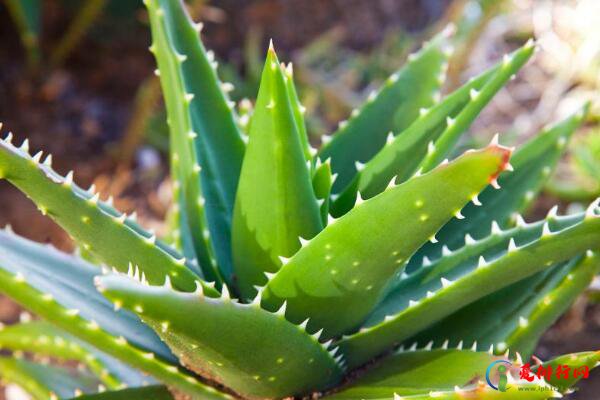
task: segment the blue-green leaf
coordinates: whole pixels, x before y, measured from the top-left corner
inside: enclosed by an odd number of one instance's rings
[[[244,152],[244,144],[236,122],[232,104],[225,93],[230,86],[219,81],[216,71],[216,64],[213,53],[206,50],[198,36],[202,25],[193,23],[178,0],[150,0],[146,3],[150,11],[162,10],[167,34],[171,48],[181,56],[180,74],[185,86],[185,93],[181,93],[180,102],[186,94],[193,95],[188,106],[194,135],[193,142],[201,169],[202,193],[206,200],[205,209],[211,240],[218,266],[224,279],[231,284],[233,270],[231,255],[230,234],[235,198]],[[192,235],[202,235],[204,232],[192,232]],[[180,132],[185,136],[191,132]]]
[[[398,71],[389,77],[377,93],[373,93],[362,107],[353,112],[349,120],[341,123],[339,128],[333,135],[330,142],[326,143],[318,153],[322,161],[331,158],[333,172],[338,175],[333,192],[337,193],[346,187],[352,180],[356,172],[356,162],[364,163],[373,157],[384,145],[389,132],[397,134],[403,131],[418,117],[420,109],[430,107],[443,83],[447,60],[448,32],[444,32],[436,37],[417,53],[409,57],[408,62]]]
[[[93,377],[70,369],[54,366],[37,364],[23,359],[19,359],[0,357],[0,377],[3,381],[16,384],[21,387],[27,392],[36,400],[46,400],[57,397],[66,398],[70,397],[79,392],[93,392],[96,390],[98,383]]]
[[[452,250],[463,245],[467,234],[475,238],[481,238],[489,234],[489,228],[492,221],[496,221],[500,226],[506,226],[509,219],[525,209],[531,202],[547,180],[566,148],[567,141],[573,133],[585,120],[589,106],[585,108],[563,121],[543,131],[519,148],[511,159],[513,171],[502,174],[498,179],[498,184],[502,190],[487,189],[478,196],[479,204],[470,204],[461,212],[465,218],[451,220],[437,235],[438,243],[426,244],[408,266],[409,272],[419,267],[415,265],[425,256],[434,259],[440,256],[445,245]]]
[[[249,304],[238,303],[225,295],[220,299],[204,297],[201,290],[196,293],[185,293],[174,291],[167,282],[163,287],[147,286],[126,277],[110,275],[101,278],[98,287],[106,297],[139,314],[142,319],[153,328],[172,349],[186,367],[230,388],[244,397],[255,398],[281,398],[292,395],[302,395],[327,388],[341,381],[342,370],[326,346],[320,344],[318,339],[307,334],[302,326],[294,325],[284,318],[285,309],[275,314],[262,309],[257,303]],[[190,314],[197,317],[190,320]]]

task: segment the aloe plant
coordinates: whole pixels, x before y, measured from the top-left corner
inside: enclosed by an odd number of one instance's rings
[[[530,357],[541,335],[588,285],[599,270],[600,213],[598,200],[583,213],[559,217],[554,207],[544,220],[527,223],[520,216],[550,174],[572,133],[585,121],[587,106],[566,120],[540,133],[511,157],[513,149],[500,145],[496,136],[487,147],[453,157],[454,146],[488,102],[527,61],[536,49],[532,40],[443,99],[437,100],[447,66],[451,30],[443,31],[412,56],[316,151],[307,138],[303,107],[294,88],[292,67],[280,63],[272,45],[268,49],[255,108],[245,111],[250,124],[241,123],[227,94],[231,85],[219,81],[215,59],[198,38],[202,25],[192,23],[179,0],[146,0],[154,40],[150,48],[156,59],[170,124],[170,157],[174,195],[168,239],[161,239],[93,191],[75,185],[73,171],[63,176],[52,169],[52,156],[30,152],[28,140],[16,147],[11,134],[0,142],[0,175],[25,193],[43,213],[57,222],[86,254],[86,260],[25,239],[8,230],[0,231],[0,291],[44,319],[9,326],[0,331],[0,346],[14,355],[0,357],[4,380],[17,383],[37,398],[154,399],[270,399],[309,396],[337,399],[459,399],[542,399],[563,396],[576,382],[517,381],[509,374],[508,392],[502,393],[479,381],[494,360],[509,359],[517,366]],[[565,356],[549,362],[595,367],[600,354],[592,352]],[[37,362],[50,358],[53,367],[41,367]]]

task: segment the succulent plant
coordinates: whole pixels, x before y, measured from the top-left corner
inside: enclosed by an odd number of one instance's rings
[[[202,26],[192,23],[179,0],[146,0],[154,40],[150,48],[156,59],[170,125],[170,158],[174,197],[168,238],[161,240],[95,192],[75,185],[72,171],[63,176],[53,170],[51,155],[30,154],[28,140],[16,148],[10,135],[0,142],[0,175],[25,193],[40,209],[69,233],[86,259],[26,240],[7,230],[0,232],[0,291],[44,319],[4,327],[0,334],[0,346],[14,355],[0,358],[4,380],[18,383],[36,398],[165,399],[281,398],[315,396],[336,399],[497,399],[542,399],[562,396],[576,381],[515,380],[508,376],[509,391],[502,393],[481,382],[490,362],[510,358],[516,367],[530,357],[541,334],[563,313],[599,270],[600,212],[596,201],[584,213],[558,217],[554,207],[545,219],[527,224],[519,214],[531,202],[560,157],[571,134],[585,119],[587,108],[540,133],[514,153],[494,139],[485,149],[467,151],[447,162],[457,142],[483,108],[532,55],[536,45],[531,41],[452,93],[439,99],[452,41],[448,29],[431,40],[356,111],[317,151],[310,146],[290,66],[280,64],[272,45],[268,51],[255,106],[248,124],[238,118],[226,94],[231,85],[219,81],[213,55],[198,40]],[[572,354],[549,362],[595,367],[600,352]],[[54,360],[49,367],[35,361]]]

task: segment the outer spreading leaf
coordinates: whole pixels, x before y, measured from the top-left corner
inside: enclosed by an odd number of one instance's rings
[[[352,181],[336,199],[332,208],[332,214],[338,216],[348,211],[354,205],[358,191],[363,198],[369,198],[383,191],[393,178],[398,183],[406,181],[416,172],[421,161],[427,152],[428,145],[442,134],[449,122],[469,103],[471,90],[475,89],[479,90],[497,71],[500,67],[496,66],[467,83],[430,109],[423,112],[410,126],[397,136],[389,135],[384,146],[357,172]]]
[[[67,397],[71,397],[77,391],[92,392],[96,390],[97,381],[91,377],[80,373],[76,374],[74,371],[64,368],[46,365],[42,365],[20,359],[0,357],[0,376],[4,381],[17,384],[21,387],[36,400],[47,400],[57,396],[62,398]]]
[[[231,255],[230,234],[236,192],[244,153],[244,144],[237,126],[233,109],[233,103],[229,101],[225,92],[231,89],[229,84],[221,84],[216,73],[216,64],[213,53],[206,50],[197,36],[202,26],[193,23],[178,0],[149,0],[146,4],[151,14],[158,13],[164,15],[164,33],[169,42],[171,52],[181,55],[180,68],[177,72],[185,87],[185,92],[180,93],[178,99],[181,106],[187,93],[193,96],[188,105],[188,109],[191,119],[191,130],[177,133],[185,138],[190,132],[194,133],[192,140],[201,169],[202,191],[206,201],[204,205],[212,246],[223,278],[230,284],[233,269]],[[161,28],[157,25],[152,27],[156,40]],[[191,232],[193,236],[201,235],[201,231],[195,230]],[[169,119],[176,117],[169,113]],[[159,61],[159,69],[163,72]]]
[[[372,368],[365,374],[355,381],[351,383],[349,387],[329,397],[332,399],[355,400],[385,398],[393,398],[394,394],[402,396],[411,396],[419,394],[428,394],[432,391],[454,391],[455,386],[461,387],[466,386],[484,375],[487,367],[495,358],[489,353],[454,350],[438,350],[427,351],[399,352],[386,358]]]
[[[487,185],[506,165],[510,152],[504,148],[492,146],[485,149],[467,154],[429,174],[408,181],[366,201],[341,218],[330,224],[315,238],[303,246],[266,286],[263,304],[270,309],[277,309],[283,301],[287,301],[287,317],[296,323],[310,317],[309,328],[313,330],[324,329],[324,336],[331,337],[355,328],[367,315],[379,299],[386,286],[397,272],[401,271],[406,260],[470,199]]]
[[[9,232],[0,231],[0,266],[2,270],[26,280],[25,284],[46,295],[49,303],[57,302],[64,311],[70,310],[74,314],[89,320],[94,320],[116,337],[123,336],[137,346],[153,352],[167,360],[176,361],[166,346],[160,342],[159,338],[132,313],[121,311],[116,312],[108,301],[96,291],[93,282],[94,277],[99,273],[98,268],[74,257],[58,251],[51,247],[42,245],[19,237]],[[0,282],[0,288],[4,286],[5,282]]]
[[[505,57],[504,61],[472,80],[430,109],[421,108],[419,117],[401,134],[395,137],[390,135],[382,149],[370,160],[360,168],[352,181],[336,199],[332,208],[333,214],[339,216],[352,208],[358,191],[363,198],[369,198],[381,192],[393,178],[398,184],[409,179],[426,159],[441,154],[445,155],[451,151],[456,141],[468,128],[481,111],[504,85],[512,75],[518,71],[532,54],[532,48],[529,44]],[[440,143],[432,144],[440,139]]]
[[[472,122],[479,114],[483,108],[491,99],[508,81],[529,59],[532,55],[535,49],[534,43],[531,39],[520,49],[511,55],[505,56],[502,67],[498,71],[483,87],[480,91],[471,91],[471,101],[463,110],[453,123],[449,125],[436,141],[434,146],[423,161],[421,167],[423,171],[429,171],[445,159],[452,150],[458,141],[461,135]]]
[[[553,232],[545,229],[541,239],[526,243],[517,243],[511,239],[506,253],[496,259],[472,266],[473,272],[464,274],[454,281],[443,279],[435,291],[421,298],[414,299],[408,303],[402,311],[377,323],[371,324],[356,334],[342,340],[340,344],[350,366],[359,365],[387,348],[405,340],[459,309],[491,293],[561,262],[569,259],[591,248],[595,247],[600,239],[600,220],[593,205],[580,223],[561,231]]]
[[[411,396],[398,396],[393,400],[429,400],[433,399],[442,400],[461,400],[465,399],[490,400],[548,400],[554,398],[563,398],[562,394],[556,391],[543,382],[539,383],[531,383],[524,381],[507,384],[507,392],[501,392],[491,388],[485,383],[481,382],[477,385],[471,385],[460,390],[434,391],[428,393]],[[389,400],[389,397],[384,397],[376,400]]]
[[[528,243],[542,238],[546,231],[545,224],[551,233],[575,226],[585,218],[585,214],[581,213],[567,216],[558,216],[551,212],[546,219],[529,224],[521,223],[516,227],[505,230],[501,230],[495,222],[491,224],[490,234],[481,240],[468,240],[464,246],[454,251],[444,248],[442,257],[432,260],[425,256],[417,266],[417,270],[409,275],[405,274],[397,278],[384,298],[378,305],[371,314],[368,322],[375,322],[384,318],[389,315],[393,315],[401,311],[411,299],[417,299],[426,296],[428,291],[435,291],[439,286],[440,278],[453,280],[457,279],[472,271],[480,263],[487,264],[488,260],[493,260],[505,254],[512,238],[515,243]],[[492,314],[487,313],[480,317],[482,324],[487,325],[491,323],[486,317],[495,318]],[[527,289],[523,295],[530,294]],[[516,292],[510,292],[514,298]],[[536,277],[535,282],[539,283]]]
[[[592,352],[587,352],[568,354],[559,356],[542,364],[544,368],[552,367],[552,371],[555,373],[547,381],[553,386],[562,390],[566,390],[571,388],[580,380],[588,377],[585,371],[590,371],[600,365],[600,351],[596,351]],[[568,378],[561,374],[559,374],[560,378],[556,375],[557,370],[560,365],[569,367]],[[536,372],[538,368],[531,368]],[[577,375],[575,372],[577,369]]]
[[[517,212],[524,210],[531,202],[535,195],[541,188],[565,150],[567,141],[574,131],[584,122],[589,106],[583,110],[554,126],[540,133],[516,151],[510,162],[515,171],[500,175],[498,182],[502,190],[487,189],[478,197],[483,206],[472,204],[465,207],[463,214],[466,219],[450,221],[438,234],[438,243],[425,245],[413,260],[418,261],[425,255],[432,259],[440,256],[442,247],[446,246],[453,249],[463,245],[466,233],[476,238],[481,238],[489,233],[488,228],[492,221],[496,221],[501,225],[505,225],[509,218]],[[413,270],[417,267],[412,260],[408,270]]]
[[[421,350],[396,353],[382,361],[352,383],[346,389],[325,398],[344,400],[378,399],[415,400],[435,399],[452,400],[474,399],[487,400],[503,399],[514,400],[546,399],[561,396],[561,394],[550,388],[544,386],[542,381],[527,382],[510,379],[506,392],[500,392],[493,389],[484,382],[487,367],[498,358],[486,353],[468,351],[436,349],[438,350]]]
[[[91,372],[109,388],[117,388],[120,383],[119,379],[110,372],[106,367],[86,345],[82,345],[79,341],[46,322],[36,321],[32,322],[16,324],[0,330],[0,348],[11,351],[32,353],[36,356],[51,357],[65,361],[76,361],[88,367]]]
[[[508,286],[471,304],[439,322],[405,342],[421,344],[432,342],[436,347],[445,343],[451,346],[456,346],[461,343],[466,346],[476,345],[480,349],[492,348],[496,354],[503,354],[507,349],[507,345],[482,339],[487,335],[494,334],[496,330],[501,330],[505,319],[519,314],[515,314],[521,304],[525,302],[530,298],[537,296],[538,286],[543,286],[548,280],[552,280],[552,275],[560,272],[566,265],[561,265],[539,273]],[[472,312],[483,312],[482,316],[467,326],[455,324],[461,324],[458,320],[458,313],[462,318],[468,308]],[[510,351],[520,351],[511,347]]]
[[[378,93],[374,93],[361,108],[355,111],[347,122],[343,122],[333,136],[331,142],[323,146],[319,153],[321,160],[331,159],[333,172],[339,174],[334,186],[334,193],[341,191],[349,184],[356,172],[355,162],[367,162],[384,146],[388,133],[392,131],[396,134],[403,131],[417,118],[420,108],[432,106],[435,96],[443,82],[443,75],[447,65],[448,32],[444,32],[435,38],[415,55],[410,57],[409,61],[386,81]]]
[[[291,106],[285,81],[291,78],[284,76],[274,50],[270,46],[262,77],[261,86],[250,126],[250,137],[242,169],[236,203],[233,228],[233,253],[237,282],[243,298],[252,298],[256,292],[253,285],[265,284],[266,279],[264,272],[276,272],[281,264],[279,256],[288,257],[294,254],[300,247],[299,237],[310,239],[322,229],[321,219],[299,133]]]
[[[32,322],[15,324],[0,330],[0,348],[10,350],[16,353],[21,352],[31,353],[35,357],[49,357],[63,361],[78,361],[80,366],[87,366],[92,373],[102,381],[104,387],[114,389],[122,385],[137,386],[154,381],[148,377],[88,344],[44,321],[34,321]]]
[[[4,233],[0,233],[2,250],[0,262],[0,291],[35,313],[67,332],[131,366],[147,373],[159,380],[185,393],[207,399],[222,399],[228,397],[202,383],[174,365],[177,361],[151,331],[130,313],[112,311],[109,303],[101,296],[93,291],[93,276],[98,270],[59,253]]]
[[[561,315],[567,310],[575,299],[589,284],[600,268],[597,258],[590,254],[584,258],[578,257],[568,262],[508,286],[473,303],[457,312],[410,340],[422,344],[433,341],[434,345],[440,345],[445,342],[455,346],[460,342],[468,344],[476,342],[480,349],[492,346],[497,354],[503,354],[508,348],[512,352],[518,352],[525,358],[530,358],[541,335]],[[473,315],[482,315],[474,321]]]
[[[153,327],[178,356],[182,363],[191,369],[227,386],[245,397],[256,398],[279,398],[291,395],[300,395],[328,387],[341,379],[342,370],[325,347],[305,332],[303,327],[287,322],[282,313],[271,313],[261,309],[257,303],[245,305],[227,298],[215,299],[204,297],[201,292],[190,294],[174,291],[169,287],[153,287],[142,285],[131,279],[112,275],[103,277],[98,284],[99,289],[111,300],[137,312],[146,323]],[[190,321],[189,315],[194,315],[198,317]]]
[[[586,257],[578,262],[562,276],[558,275],[558,282],[550,282],[545,289],[544,295],[540,295],[524,304],[512,317],[506,321],[504,333],[498,332],[488,340],[494,340],[498,343],[501,339],[510,348],[520,352],[526,357],[532,354],[539,339],[546,330],[562,315],[566,312],[580,294],[589,286],[593,279],[600,271],[600,263],[597,253],[588,253]]]
[[[90,394],[74,397],[70,400],[134,400],[141,399],[164,400],[173,400],[174,398],[167,388],[163,386],[156,385],[152,386],[126,389],[95,394]]]
[[[132,265],[138,266],[150,283],[162,283],[166,275],[170,275],[174,285],[184,290],[194,290],[196,280],[200,278],[186,266],[186,260],[174,250],[156,239],[155,235],[145,231],[125,214],[118,212],[106,202],[99,201],[99,195],[81,189],[72,183],[72,173],[63,178],[51,169],[47,163],[43,164],[38,163],[41,153],[31,158],[27,152],[29,142],[24,142],[20,149],[15,148],[9,141],[0,141],[0,176],[10,181],[36,203],[39,209],[54,220],[96,257],[108,265],[124,272],[129,270]]]

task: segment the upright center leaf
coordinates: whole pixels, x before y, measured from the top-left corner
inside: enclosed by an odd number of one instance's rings
[[[300,238],[309,239],[316,235],[322,228],[318,204],[314,194],[302,143],[294,117],[286,84],[287,77],[283,72],[272,45],[268,52],[254,114],[250,123],[249,140],[242,168],[235,206],[232,237],[234,269],[241,296],[245,298],[251,298],[256,291],[252,285],[264,285],[266,281],[265,272],[276,272],[282,264],[278,257],[291,257],[300,247]]]

